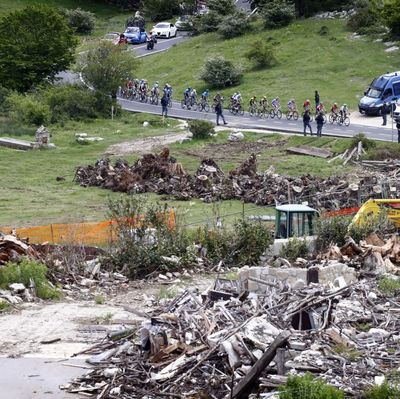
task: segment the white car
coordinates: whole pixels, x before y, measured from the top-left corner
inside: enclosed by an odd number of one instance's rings
[[[164,37],[165,38],[175,37],[177,33],[177,29],[175,25],[171,23],[167,22],[161,22],[152,27],[152,31],[156,36],[158,38]]]
[[[118,44],[120,36],[120,33],[116,32],[110,32],[106,34],[105,34],[103,39],[107,41],[109,41],[116,45]]]

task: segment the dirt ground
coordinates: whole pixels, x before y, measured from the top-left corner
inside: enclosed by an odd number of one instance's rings
[[[156,151],[168,145],[173,143],[178,142],[187,137],[187,133],[188,132],[184,131],[179,133],[172,133],[164,135],[159,136],[147,137],[142,139],[138,139],[124,142],[112,145],[106,150],[105,155],[124,156],[134,154],[144,154]]]
[[[104,304],[97,304],[93,301],[75,300],[67,298],[58,302],[24,303],[18,310],[0,316],[0,357],[13,357],[67,358],[98,342],[105,337],[107,333],[127,327],[139,326],[144,319],[125,309],[127,307],[143,312],[149,311],[160,298],[174,296],[186,287],[186,283],[182,282],[178,285],[162,285],[157,282],[140,284],[134,282],[124,291],[119,291],[112,294],[104,293]],[[213,281],[213,277],[203,276],[196,276],[196,278],[187,282],[187,287],[191,289],[205,290]],[[43,341],[58,340],[53,343],[43,343]]]

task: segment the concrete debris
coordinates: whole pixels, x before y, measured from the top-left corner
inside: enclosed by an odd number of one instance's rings
[[[150,192],[171,196],[179,200],[200,199],[205,202],[234,199],[259,205],[272,205],[288,203],[300,203],[307,201],[309,205],[321,211],[355,207],[359,206],[360,198],[390,198],[400,190],[400,181],[397,177],[399,168],[383,176],[378,172],[366,171],[357,175],[323,178],[307,175],[293,177],[278,175],[272,167],[263,173],[257,172],[257,158],[255,153],[228,174],[224,174],[218,165],[211,159],[204,159],[194,175],[187,174],[176,159],[170,156],[168,149],[164,149],[160,154],[147,154],[130,166],[125,160],[117,160],[113,166],[109,159],[103,159],[90,166],[77,168],[74,180],[82,186],[97,186],[119,192],[137,193]],[[357,146],[344,160],[350,159],[349,155],[357,154],[360,148]]]
[[[228,141],[233,142],[241,141],[244,140],[244,134],[241,132],[236,130],[232,132],[231,132],[228,137]]]
[[[377,376],[387,376],[400,366],[400,359],[398,347],[400,322],[396,316],[400,310],[400,302],[395,296],[389,300],[380,292],[376,279],[371,277],[353,280],[341,288],[326,284],[311,283],[303,288],[292,289],[286,284],[276,284],[266,276],[267,285],[262,296],[249,292],[246,286],[235,281],[218,279],[208,292],[202,295],[187,290],[148,314],[139,331],[132,328],[130,336],[113,340],[105,340],[83,352],[94,355],[88,361],[96,363],[97,368],[65,385],[69,392],[89,393],[111,397],[111,391],[120,398],[157,398],[162,396],[178,398],[200,397],[221,398],[230,397],[235,398],[246,397],[255,392],[262,396],[276,391],[276,387],[285,382],[287,372],[296,373],[310,372],[345,391],[348,397],[357,397],[366,388],[373,385]],[[226,286],[225,297],[215,297],[215,291],[223,293]],[[336,266],[338,274],[343,266]]]

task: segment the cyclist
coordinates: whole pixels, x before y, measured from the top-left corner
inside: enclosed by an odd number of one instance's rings
[[[290,99],[287,104],[288,110],[290,112],[296,111],[296,106],[295,99]]]
[[[259,103],[261,108],[262,108],[263,111],[266,111],[268,107],[268,101],[266,96],[263,96]]]
[[[337,115],[339,111],[338,105],[335,101],[335,104],[334,102],[331,108],[331,113],[335,114]]]
[[[169,101],[172,97],[172,95],[173,89],[172,91],[172,86],[167,83],[166,83],[163,90],[164,93],[168,99]]]
[[[347,104],[343,104],[340,108],[340,113],[342,121],[343,120],[347,117],[349,112]]]
[[[209,92],[209,90],[207,89],[202,93],[201,97],[201,101],[204,102],[208,102]]]
[[[310,111],[311,105],[311,103],[309,99],[306,99],[303,104],[303,107],[304,111]]]
[[[317,105],[316,110],[319,113],[325,114],[326,112],[326,110],[324,104],[321,102]]]
[[[250,99],[249,103],[250,107],[252,107],[256,106],[257,102],[257,100],[256,96],[254,96]]]
[[[184,103],[187,104],[189,103],[190,96],[192,91],[191,87],[189,87],[184,90]]]
[[[192,91],[190,93],[190,103],[192,106],[196,103],[197,93],[196,89],[192,89]]]
[[[275,111],[279,110],[280,106],[280,102],[279,97],[274,98],[271,102],[271,105],[274,111],[277,112]]]

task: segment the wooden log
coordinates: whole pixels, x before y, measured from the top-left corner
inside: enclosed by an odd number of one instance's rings
[[[277,349],[285,345],[287,342],[291,334],[288,330],[284,330],[279,334],[264,353],[260,359],[256,362],[249,372],[234,388],[231,397],[234,398],[243,398],[243,399],[248,397],[248,391],[253,388],[254,383],[263,371],[275,357]]]

